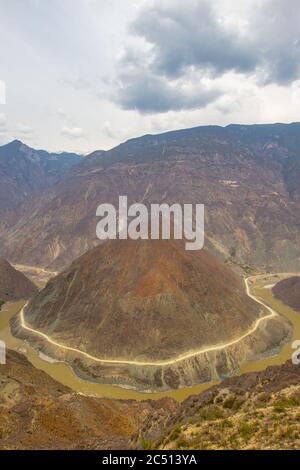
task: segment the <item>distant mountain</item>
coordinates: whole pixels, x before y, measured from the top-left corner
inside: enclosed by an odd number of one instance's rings
[[[97,244],[96,233],[96,207],[103,202],[117,204],[119,195],[128,195],[129,204],[140,200],[146,203],[203,203],[206,207],[206,247],[226,259],[234,252],[234,261],[239,264],[254,265],[262,270],[297,271],[300,261],[300,123],[289,124],[257,125],[250,126],[232,125],[227,127],[209,126],[171,132],[155,136],[150,135],[130,140],[107,152],[97,152],[71,171],[62,181],[39,196],[21,206],[7,228],[0,233],[0,252],[10,259],[20,262],[58,269],[62,269],[78,256]]]
[[[300,312],[300,276],[294,276],[289,278],[288,278],[281,281],[274,286],[272,290],[275,297],[280,300],[287,305]]]
[[[31,148],[16,139],[15,141],[0,147],[0,214],[15,208],[20,203],[33,193],[43,190],[57,183],[68,170],[83,160],[82,156],[72,153],[49,153],[43,150],[36,150]]]
[[[266,315],[266,311],[246,295],[243,281],[226,266],[204,250],[196,252],[185,251],[182,241],[156,240],[110,240],[88,252],[73,263],[70,268],[48,282],[47,286],[31,301],[25,311],[25,318],[30,326],[48,335],[54,340],[64,345],[76,348],[98,358],[125,361],[134,361],[134,364],[105,364],[93,361],[80,354],[53,347],[47,342],[19,327],[16,317],[15,334],[32,342],[52,357],[65,358],[81,376],[107,383],[119,384],[140,389],[164,390],[214,380],[232,373],[238,369],[240,364],[270,350],[282,342],[289,335],[289,328],[283,318],[267,320],[264,325],[245,337],[237,344],[204,353],[198,350],[226,343],[242,336],[251,329],[260,315]],[[188,353],[194,353],[178,362],[173,360]]]
[[[16,300],[27,299],[31,297],[38,292],[37,287],[22,273],[18,271],[5,260],[0,258],[0,298],[4,301],[11,301]]]

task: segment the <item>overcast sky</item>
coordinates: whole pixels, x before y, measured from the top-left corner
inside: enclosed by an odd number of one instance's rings
[[[252,123],[300,121],[300,0],[48,0],[0,0],[0,79],[6,83],[6,104],[0,104],[0,145],[17,138],[36,148],[85,152],[110,148],[131,137],[206,124]]]

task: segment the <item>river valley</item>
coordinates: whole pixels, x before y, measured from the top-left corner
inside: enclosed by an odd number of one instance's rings
[[[32,364],[35,367],[42,370],[61,383],[68,386],[75,391],[83,394],[120,399],[132,399],[139,400],[152,399],[156,400],[166,396],[175,398],[178,401],[182,401],[191,395],[200,393],[213,385],[212,382],[198,385],[190,388],[183,388],[166,392],[150,393],[144,393],[129,389],[82,380],[76,375],[68,364],[61,362],[54,362],[34,349],[26,342],[12,336],[9,325],[10,319],[20,311],[26,302],[7,303],[0,314],[0,339],[4,341],[7,348],[23,353]],[[293,326],[293,335],[290,341],[283,346],[280,350],[272,352],[272,355],[245,363],[239,372],[240,374],[253,371],[260,371],[271,365],[279,365],[290,359],[293,352],[292,345],[293,341],[300,338],[300,314],[275,299],[272,294],[271,286],[283,278],[291,276],[293,274],[265,274],[251,277],[250,290],[252,295],[259,301],[279,314],[285,316]]]

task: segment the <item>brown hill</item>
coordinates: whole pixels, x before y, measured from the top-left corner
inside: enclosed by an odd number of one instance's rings
[[[276,284],[273,288],[273,295],[287,305],[300,312],[300,277],[295,276],[283,280]]]
[[[264,450],[299,449],[300,373],[300,368],[289,361],[282,365],[269,367],[265,371],[249,373],[241,376],[228,379],[200,394],[188,398],[164,420],[159,420],[154,413],[149,415],[142,428],[132,439],[132,447],[146,446],[153,449],[228,450]]]
[[[46,374],[32,366],[25,357],[16,352],[8,351],[6,365],[0,367],[0,449],[122,449],[206,449],[299,449],[300,367],[288,362],[282,366],[270,367],[265,371],[231,378],[199,395],[192,396],[180,404],[171,399],[166,399],[155,401],[120,401],[84,396],[75,393]]]
[[[217,345],[222,345],[242,336],[251,329],[260,315],[267,315],[263,309],[246,295],[244,282],[222,263],[205,251],[187,252],[179,241],[159,240],[116,240],[110,241],[90,251],[74,262],[68,270],[49,281],[45,289],[32,300],[25,311],[26,322],[34,328],[45,333],[57,342],[83,351],[97,358],[122,362],[117,364],[98,362],[79,354],[59,349],[38,337],[15,327],[18,335],[27,336],[52,355],[66,358],[80,374],[102,381],[122,384],[138,388],[174,388],[211,379],[231,373],[244,361],[280,343],[287,333],[286,325],[280,318],[273,319],[239,342],[221,350],[201,352],[201,350]]]
[[[60,183],[20,208],[0,235],[0,251],[2,255],[18,263],[48,267],[61,270],[80,255],[97,244],[95,229],[97,221],[95,214],[97,206],[103,202],[117,204],[119,195],[127,195],[130,203],[142,200],[145,204],[156,203],[202,203],[206,205],[206,246],[226,258],[234,251],[238,262],[258,266],[261,270],[282,271],[297,271],[300,260],[300,196],[298,183],[300,175],[299,147],[300,143],[300,123],[287,125],[229,126],[225,128],[212,126],[173,132],[155,136],[146,136],[129,141],[106,153],[95,153],[78,166]]]
[[[34,368],[25,357],[15,352],[8,351],[6,365],[0,367],[0,450],[27,449],[128,449],[130,445],[130,438],[143,424],[148,415],[156,410],[158,415],[171,412],[177,405],[172,399],[165,399],[158,402],[146,402],[120,401],[83,396],[72,392],[69,388],[57,382],[42,371]]]
[[[0,298],[4,301],[10,301],[14,300],[27,299],[31,297],[38,292],[37,288],[24,274],[17,270],[13,267],[4,259],[0,259]]]

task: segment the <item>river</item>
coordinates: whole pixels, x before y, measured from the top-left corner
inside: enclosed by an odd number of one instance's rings
[[[139,400],[152,399],[156,400],[166,396],[175,398],[176,400],[181,401],[193,394],[197,394],[211,387],[214,383],[208,383],[172,391],[153,393],[144,393],[115,386],[95,383],[80,379],[66,363],[50,362],[45,356],[41,355],[26,342],[12,336],[10,331],[9,322],[12,317],[22,308],[25,302],[7,303],[0,313],[0,339],[5,342],[7,348],[23,353],[31,363],[35,367],[42,370],[56,380],[77,392],[90,395],[118,399],[134,399]],[[268,366],[281,364],[290,359],[293,351],[291,347],[292,342],[296,339],[300,339],[300,314],[273,298],[271,290],[269,286],[280,279],[272,275],[264,275],[257,278],[251,290],[254,295],[279,313],[287,317],[293,325],[294,329],[292,340],[283,347],[276,355],[253,361],[247,362],[241,369],[240,373],[263,370]]]

